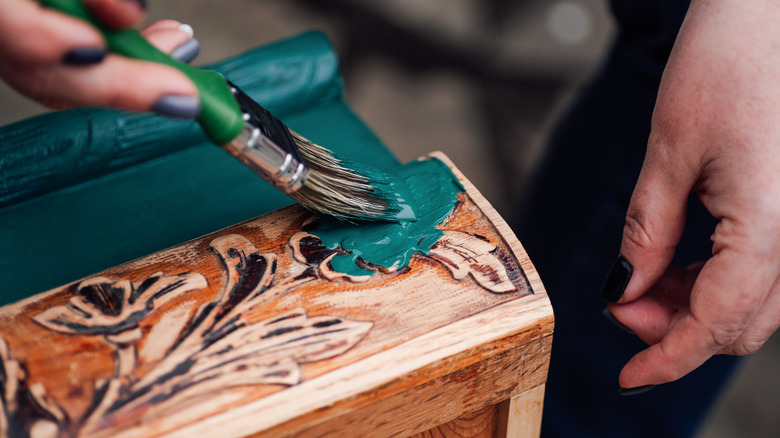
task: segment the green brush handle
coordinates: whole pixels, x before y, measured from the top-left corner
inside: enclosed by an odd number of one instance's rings
[[[200,108],[197,120],[211,141],[219,145],[227,144],[239,135],[244,125],[241,111],[224,77],[216,72],[199,69],[175,60],[152,45],[136,30],[132,29],[115,31],[106,28],[95,22],[81,0],[39,0],[43,5],[83,20],[97,28],[103,35],[110,51],[131,58],[159,63],[173,67],[185,74],[195,85],[199,93]]]

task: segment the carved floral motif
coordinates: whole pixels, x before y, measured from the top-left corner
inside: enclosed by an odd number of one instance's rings
[[[497,246],[486,239],[462,232],[445,230],[443,235],[431,248],[429,256],[439,262],[449,270],[454,278],[459,281],[470,275],[480,285],[491,292],[500,294],[515,291],[516,288],[509,277],[507,270],[496,253]]]
[[[423,257],[438,262],[449,270],[455,280],[461,281],[470,276],[483,288],[493,293],[502,294],[516,291],[517,287],[512,281],[503,262],[497,253],[497,246],[485,238],[458,231],[444,230],[443,235],[431,248],[428,254],[417,254]],[[373,275],[354,276],[334,271],[329,262],[335,256],[346,252],[343,248],[327,249],[316,236],[306,232],[298,232],[290,240],[294,258],[300,262],[315,266],[323,277],[331,281],[343,279],[359,283],[368,282]],[[394,268],[377,267],[359,258],[360,267],[367,271],[396,272]]]
[[[144,317],[180,294],[207,287],[207,283],[202,275],[189,273],[172,276],[156,273],[140,283],[133,284],[126,280],[115,281],[102,277],[96,277],[80,282],[74,295],[65,306],[54,307],[36,316],[35,321],[50,329],[69,334],[90,334],[117,335],[136,330],[138,324]]]
[[[0,338],[0,433],[9,436],[72,436],[93,432],[110,432],[113,426],[121,427],[121,420],[151,407],[158,413],[174,412],[187,404],[208,399],[209,395],[224,388],[248,385],[295,385],[301,381],[300,364],[327,359],[344,353],[360,341],[372,327],[373,322],[353,321],[334,316],[309,317],[303,308],[289,310],[270,317],[257,317],[272,299],[313,281],[335,281],[368,282],[373,276],[352,276],[334,271],[329,262],[335,255],[347,253],[343,248],[329,249],[313,234],[299,232],[288,241],[295,261],[304,265],[306,269],[292,277],[276,278],[278,259],[274,254],[260,254],[252,243],[241,235],[231,234],[212,240],[210,249],[222,265],[224,284],[216,297],[193,311],[171,311],[170,303],[184,296],[208,288],[207,278],[198,273],[165,274],[156,273],[138,283],[96,276],[79,283],[67,304],[51,308],[34,317],[34,321],[46,328],[66,335],[101,336],[112,348],[116,366],[110,379],[94,381],[93,400],[86,412],[74,419],[47,397],[43,385],[29,385],[24,365],[12,356],[6,343]],[[493,293],[502,294],[516,290],[494,244],[483,238],[456,231],[446,231],[425,257],[446,267],[457,282],[470,276],[482,287]],[[164,312],[159,323],[175,329],[164,335],[152,329],[145,334],[140,323],[155,312]],[[392,272],[358,259],[359,266],[369,271]],[[141,373],[137,370],[140,362],[154,364]]]
[[[274,254],[260,254],[251,242],[239,235],[229,235],[214,240],[210,247],[225,269],[225,284],[216,298],[200,307],[191,315],[185,312],[173,315],[166,322],[182,329],[178,336],[165,339],[146,339],[146,345],[153,345],[157,353],[144,349],[144,353],[161,358],[146,374],[135,376],[139,355],[138,344],[143,336],[139,324],[142,320],[184,294],[206,288],[207,281],[201,274],[187,273],[170,276],[158,273],[138,283],[97,277],[80,282],[68,304],[48,309],[33,319],[46,328],[69,335],[100,335],[113,347],[116,365],[114,375],[106,381],[95,381],[95,400],[81,419],[69,419],[63,409],[49,402],[42,387],[28,388],[23,366],[11,356],[6,344],[0,340],[0,357],[2,361],[3,409],[0,419],[0,431],[7,435],[32,434],[34,427],[37,435],[62,436],[111,428],[113,418],[123,418],[135,411],[153,406],[159,412],[173,411],[189,400],[204,399],[214,391],[234,386],[271,384],[294,385],[301,380],[300,364],[334,357],[350,349],[368,332],[373,324],[330,316],[309,317],[304,309],[296,309],[259,320],[252,318],[253,310],[266,304],[270,298],[317,279],[319,274],[312,268],[293,278],[275,279],[277,260]]]
[[[56,436],[61,425],[67,427],[69,420],[61,408],[54,403],[47,397],[44,387],[40,385],[29,386],[27,380],[28,376],[24,365],[12,356],[5,341],[0,337],[0,431],[4,436],[13,437],[26,435],[40,437]]]

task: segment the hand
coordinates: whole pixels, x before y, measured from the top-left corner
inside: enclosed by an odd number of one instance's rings
[[[106,51],[105,42],[97,29],[82,21],[43,7],[31,0],[0,0],[0,77],[21,93],[51,108],[60,109],[76,106],[109,106],[125,110],[169,112],[171,116],[194,117],[198,110],[197,91],[193,83],[182,73],[170,67],[122,57]],[[93,15],[107,26],[118,29],[137,26],[143,18],[145,2],[141,0],[83,0]],[[197,52],[197,41],[191,39],[192,35],[173,20],[164,20],[148,27],[141,33],[162,51],[170,53],[180,46],[192,58]]]
[[[613,269],[605,285],[604,296],[620,300],[609,307],[615,317],[651,346],[633,357],[620,373],[619,382],[624,389],[675,381],[695,369],[715,354],[745,355],[757,351],[780,325],[780,113],[780,25],[780,4],[767,0],[693,0],[661,82],[645,162],[631,200],[620,253],[628,263]],[[695,191],[706,208],[719,222],[713,237],[713,256],[705,262],[683,269],[669,266],[682,233],[688,195]],[[631,280],[621,285],[620,277]]]

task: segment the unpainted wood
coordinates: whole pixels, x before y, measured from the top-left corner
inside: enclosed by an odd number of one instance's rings
[[[526,391],[500,403],[498,411],[498,425],[497,438],[539,438],[541,431],[541,424],[545,389],[544,385],[540,385],[532,389]]]
[[[353,436],[403,436],[425,431],[545,383],[553,324],[552,311],[538,275],[511,230],[468,181],[442,155],[436,155],[451,167],[467,190],[444,227],[444,236],[429,256],[415,255],[408,269],[394,272],[378,269],[368,278],[354,278],[334,272],[327,263],[332,254],[303,230],[313,215],[297,207],[284,209],[103,272],[99,274],[0,309],[0,385],[4,395],[0,429],[10,435],[74,435],[94,437],[218,435],[222,437],[257,436],[330,436],[354,430]]]
[[[376,438],[413,435],[450,421],[464,414],[496,404],[516,394],[542,384],[546,380],[552,336],[546,329],[550,320],[538,319],[543,328],[526,326],[526,331],[512,337],[487,341],[491,325],[489,321],[496,317],[496,327],[504,326],[508,321],[505,308],[482,314],[483,319],[475,319],[460,325],[458,332],[467,324],[475,331],[474,337],[483,341],[473,349],[465,348],[465,343],[447,341],[454,331],[436,331],[396,351],[407,357],[437,349],[462,351],[452,357],[423,366],[417,366],[413,373],[401,373],[394,370],[404,365],[401,360],[394,359],[392,353],[371,357],[372,370],[376,374],[394,374],[400,376],[382,385],[356,383],[377,376],[343,376],[332,385],[313,391],[302,388],[301,397],[308,395],[327,397],[328,390],[349,385],[358,388],[371,388],[332,406],[329,413],[325,414],[307,409],[296,415],[282,411],[269,404],[264,405],[273,415],[290,417],[290,420],[256,434],[253,438],[266,438],[288,436],[315,437],[341,437],[346,429],[357,436],[369,436]],[[425,363],[428,359],[422,356],[419,363]],[[466,367],[460,367],[464,363],[472,363]]]
[[[497,427],[498,419],[498,406],[489,406],[480,410],[463,415],[449,422],[421,433],[412,435],[408,438],[494,438]]]

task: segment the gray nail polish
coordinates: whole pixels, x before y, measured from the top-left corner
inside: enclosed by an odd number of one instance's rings
[[[152,110],[158,114],[173,118],[193,119],[197,116],[200,108],[199,99],[193,96],[169,95],[161,97],[152,107]]]
[[[102,47],[80,47],[69,50],[63,57],[63,63],[69,65],[76,66],[97,64],[103,61],[107,53],[106,49]]]
[[[146,10],[147,8],[147,1],[145,0],[124,0],[130,2],[137,3],[140,9],[142,10]]]
[[[171,53],[171,57],[179,61],[186,63],[190,62],[197,57],[200,51],[200,45],[197,39],[191,38],[182,44],[178,47]]]

